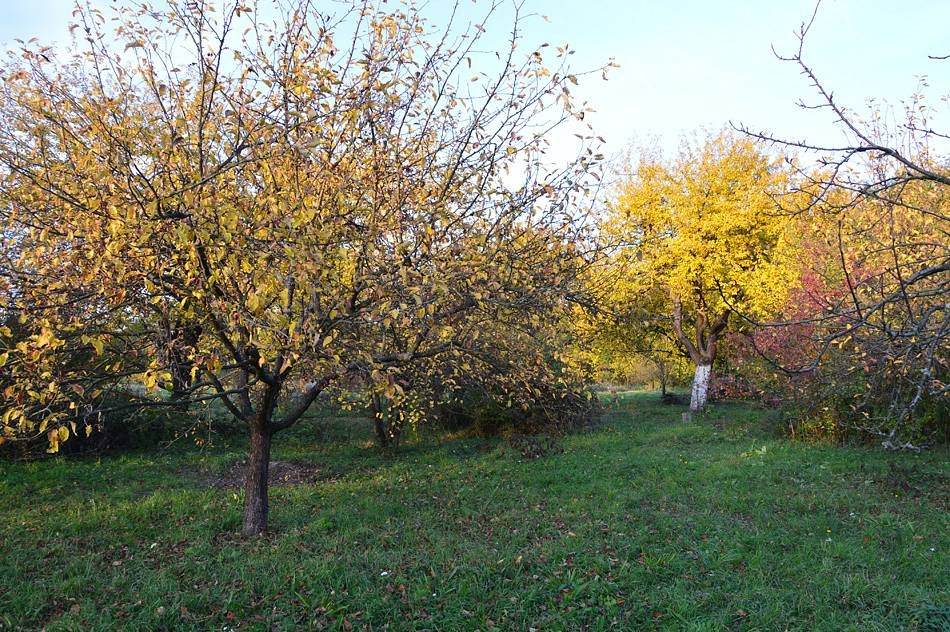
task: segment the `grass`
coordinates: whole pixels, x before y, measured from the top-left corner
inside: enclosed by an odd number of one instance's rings
[[[807,445],[781,439],[770,414],[741,405],[719,405],[693,423],[682,423],[679,408],[658,405],[655,395],[639,394],[621,400],[598,431],[564,439],[564,452],[527,462],[498,442],[486,447],[484,440],[422,441],[388,457],[369,446],[371,431],[365,419],[338,419],[329,424],[304,426],[276,439],[274,459],[313,463],[322,475],[316,484],[272,489],[272,534],[255,542],[238,539],[241,492],[207,487],[196,471],[222,471],[244,455],[238,440],[203,449],[187,446],[108,457],[0,465],[0,628],[63,630],[289,630],[293,629],[572,630],[940,630],[950,621],[946,451],[899,456],[869,449]]]

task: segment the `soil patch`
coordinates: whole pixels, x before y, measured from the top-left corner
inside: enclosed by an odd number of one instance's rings
[[[307,463],[291,461],[271,461],[269,468],[269,486],[290,486],[311,484],[332,479],[330,473],[311,463]],[[243,488],[245,481],[247,461],[238,461],[221,471],[214,472],[204,469],[192,473],[200,482],[210,487],[221,489],[228,489]]]

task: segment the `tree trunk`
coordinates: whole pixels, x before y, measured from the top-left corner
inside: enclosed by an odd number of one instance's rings
[[[719,337],[727,327],[730,311],[724,310],[711,322],[707,319],[707,315],[701,310],[697,311],[695,315],[695,341],[691,341],[683,329],[682,305],[677,300],[674,304],[674,330],[678,339],[683,345],[696,366],[692,387],[690,407],[690,412],[700,412],[706,407],[712,364],[715,358]]]
[[[192,371],[194,367],[192,355],[200,340],[201,328],[197,326],[186,326],[179,323],[171,331],[168,344],[171,373],[171,391],[170,400],[177,403],[174,408],[181,411],[186,411],[189,407],[189,400],[194,382]]]
[[[382,396],[378,394],[373,394],[372,399],[372,408],[375,430],[378,442],[380,448],[387,449],[390,444],[390,439],[387,415],[388,411]]]
[[[245,536],[258,536],[267,530],[268,522],[268,481],[271,441],[272,437],[270,431],[264,426],[252,426],[250,434],[250,441],[245,488],[245,502],[242,533]]]
[[[188,410],[189,404],[188,400],[190,383],[182,377],[183,372],[179,364],[176,363],[172,368],[172,380],[170,397],[170,401],[175,403],[174,408],[179,411],[184,412]]]
[[[706,363],[702,362],[697,364],[692,385],[690,407],[690,411],[695,412],[700,412],[705,408],[707,400],[711,371],[711,363]]]
[[[390,444],[389,439],[389,435],[385,419],[379,416],[374,417],[375,430],[378,442],[380,448],[385,449],[389,448]]]

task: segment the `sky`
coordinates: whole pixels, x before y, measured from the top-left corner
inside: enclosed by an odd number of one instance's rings
[[[657,144],[669,151],[684,137],[700,128],[717,129],[733,122],[788,138],[831,144],[842,139],[827,111],[804,111],[795,104],[800,100],[815,102],[815,92],[793,64],[777,60],[771,49],[792,53],[797,47],[795,31],[814,12],[814,0],[525,0],[527,10],[546,15],[549,20],[529,19],[524,32],[524,45],[569,43],[576,52],[574,65],[578,70],[598,66],[612,58],[621,66],[610,73],[609,80],[587,79],[576,90],[590,102],[596,113],[588,119],[607,141],[607,153],[615,155],[632,143]],[[950,55],[950,1],[926,0],[898,3],[888,0],[823,0],[805,48],[804,57],[844,106],[864,113],[868,99],[883,101],[900,110],[901,102],[920,89],[922,76],[929,78],[928,103],[942,113],[948,108],[941,98],[950,82],[950,61],[928,60],[928,55]],[[38,37],[44,41],[64,42],[72,0],[0,0],[0,45],[10,45],[14,38]],[[445,11],[447,0],[429,0],[425,7],[436,18]],[[476,0],[464,8],[475,15],[487,6],[487,0]],[[497,25],[499,37],[507,27],[503,19]],[[107,5],[114,0],[92,0],[95,5]]]

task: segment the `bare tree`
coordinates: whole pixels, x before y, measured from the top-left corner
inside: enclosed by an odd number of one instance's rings
[[[814,158],[814,167],[800,168],[798,186],[806,202],[788,210],[823,226],[830,234],[829,253],[837,265],[836,283],[842,290],[825,297],[820,314],[790,322],[768,323],[769,327],[810,324],[817,353],[803,366],[781,366],[788,372],[828,371],[828,355],[843,349],[852,355],[853,362],[839,363],[844,372],[829,379],[857,382],[847,426],[875,435],[886,449],[918,449],[932,439],[934,428],[946,423],[948,357],[950,325],[950,169],[938,150],[947,150],[950,134],[931,125],[923,98],[916,94],[905,108],[902,122],[890,123],[876,111],[866,121],[840,103],[804,57],[805,41],[818,13],[819,5],[797,33],[798,47],[792,55],[775,54],[782,60],[797,66],[815,92],[817,102],[799,102],[801,107],[829,113],[845,136],[842,144],[823,144],[807,140],[795,141],[741,126],[736,127],[749,135]],[[933,60],[944,61],[947,56],[931,56]]]

